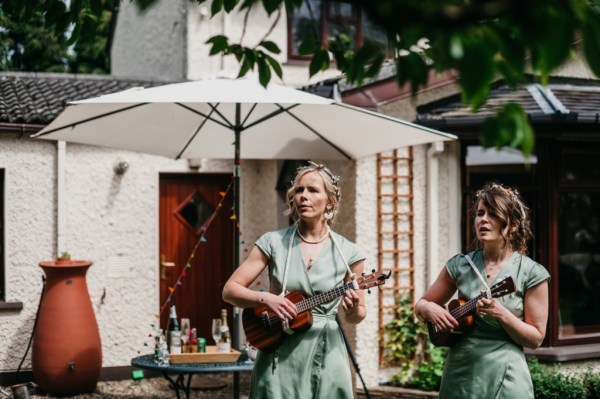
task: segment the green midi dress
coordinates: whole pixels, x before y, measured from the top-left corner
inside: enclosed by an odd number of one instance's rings
[[[280,347],[270,352],[260,351],[257,356],[250,383],[250,399],[268,399],[353,398],[353,388],[347,353],[341,332],[335,319],[341,296],[332,301],[313,308],[313,326],[306,331],[287,336]],[[299,291],[306,297],[329,291],[343,285],[347,269],[330,237],[326,240],[323,248],[308,271],[303,260],[297,234],[293,240],[287,280],[287,292]],[[291,235],[295,233],[295,226],[281,230],[267,233],[257,240],[256,245],[269,259],[270,293],[281,294],[285,264]],[[338,245],[349,265],[366,258],[358,246],[332,231]]]
[[[534,394],[531,378],[522,347],[513,341],[497,320],[489,317],[481,317],[476,313],[473,330],[463,336],[450,350],[445,363],[439,399],[534,399]],[[515,282],[516,292],[496,300],[519,318],[523,320],[524,295],[527,290],[547,280],[550,276],[546,269],[526,256],[516,252],[506,262],[498,275],[489,287],[510,275]],[[456,255],[447,262],[446,268],[458,287],[459,298],[470,299],[479,295],[486,287],[469,264],[464,255]],[[485,276],[483,253],[479,250],[469,254],[482,276]]]

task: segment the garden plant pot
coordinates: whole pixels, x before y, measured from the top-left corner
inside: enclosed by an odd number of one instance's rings
[[[99,379],[102,365],[102,351],[99,330],[88,291],[86,280],[86,272],[93,262],[65,259],[59,259],[55,261],[43,262],[39,263],[46,275],[46,283],[35,332],[32,350],[32,370],[36,384],[44,391],[55,396],[66,396],[93,391]]]

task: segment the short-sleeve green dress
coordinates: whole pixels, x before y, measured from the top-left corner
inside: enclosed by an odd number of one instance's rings
[[[497,320],[475,314],[473,330],[466,334],[450,349],[445,365],[439,397],[443,399],[534,399],[533,388],[531,378],[522,347],[513,341]],[[490,286],[500,281],[509,275],[515,280],[516,293],[498,299],[498,301],[523,321],[524,294],[527,290],[549,279],[550,275],[544,267],[516,251],[505,264]],[[447,262],[446,268],[458,287],[459,299],[471,299],[479,295],[486,287],[469,264],[464,255],[456,255]],[[482,276],[485,276],[483,254],[480,249],[469,254]]]
[[[249,399],[266,399],[353,398],[353,387],[346,348],[335,318],[341,297],[332,301],[313,308],[313,326],[306,331],[287,336],[280,347],[270,352],[259,351],[251,378]],[[321,252],[308,271],[303,260],[297,234],[293,240],[286,291],[290,292],[299,291],[306,297],[329,291],[343,284],[347,269],[332,241],[328,237]],[[267,233],[257,240],[256,245],[269,259],[270,293],[281,294],[285,264],[291,235],[295,233],[295,226],[281,230]],[[366,258],[357,245],[332,231],[338,245],[349,265]]]

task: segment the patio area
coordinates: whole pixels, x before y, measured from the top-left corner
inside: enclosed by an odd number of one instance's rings
[[[105,399],[112,398],[117,399],[121,398],[134,399],[171,399],[176,398],[174,391],[169,388],[169,384],[167,380],[161,377],[153,377],[136,380],[131,379],[116,381],[99,381],[93,393],[72,396],[73,399]],[[191,389],[190,399],[229,399],[233,397],[233,376],[228,374],[207,374],[200,376],[195,376],[191,383],[192,391]],[[246,399],[249,386],[250,373],[240,373],[240,377],[241,399]],[[50,398],[54,396],[44,395],[37,392],[30,396],[37,399]],[[182,392],[182,399],[186,396]]]

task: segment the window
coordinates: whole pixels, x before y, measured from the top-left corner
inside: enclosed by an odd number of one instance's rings
[[[532,211],[533,229],[535,236],[529,246],[529,255],[548,269],[551,275],[550,286],[550,309],[546,339],[543,346],[554,347],[595,343],[600,343],[600,164],[597,160],[600,156],[600,142],[579,142],[555,139],[537,141],[536,154],[526,161],[516,150],[499,151],[493,150],[484,151],[480,146],[463,143],[463,170],[465,215],[463,229],[465,251],[473,237],[470,209],[472,192],[488,180],[496,180],[518,188]]]
[[[558,149],[558,184],[555,201],[556,209],[557,262],[554,275],[557,276],[558,308],[558,335],[555,341],[568,343],[589,338],[599,341],[600,335],[600,165],[598,161],[599,151],[597,146],[571,144]]]
[[[311,38],[318,42],[325,42],[343,32],[350,38],[353,48],[358,48],[368,42],[383,48],[389,48],[386,33],[372,23],[358,5],[358,1],[346,0],[306,0],[294,14],[288,17],[288,51],[290,58],[300,58],[298,50],[303,40]]]

